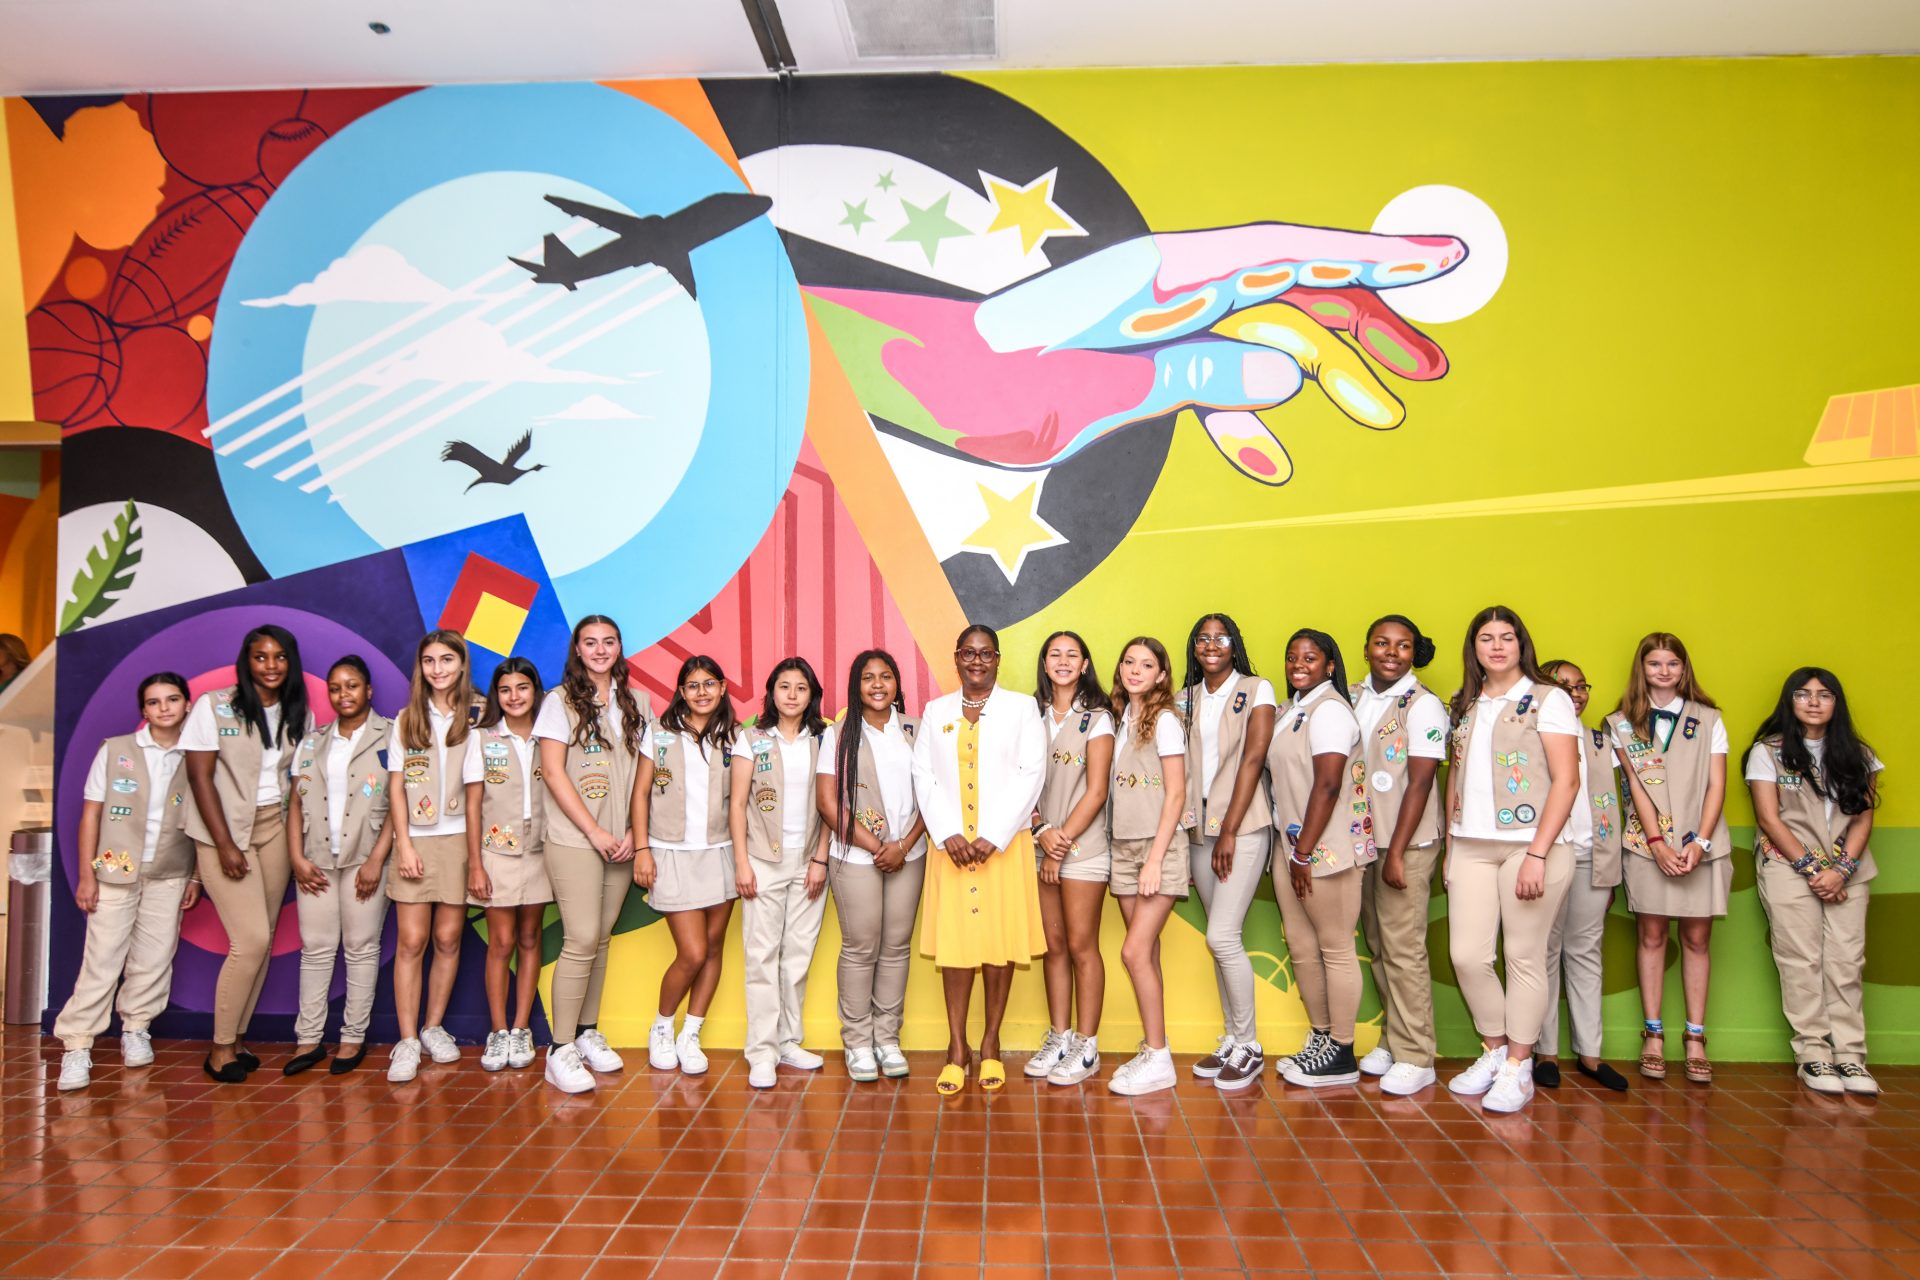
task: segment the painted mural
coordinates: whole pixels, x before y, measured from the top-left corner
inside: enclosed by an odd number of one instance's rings
[[[749,715],[768,667],[797,651],[837,686],[853,653],[877,643],[901,656],[912,704],[951,683],[950,639],[969,618],[1003,628],[1013,684],[1049,629],[1077,627],[1106,664],[1127,634],[1155,632],[1176,649],[1198,612],[1231,610],[1269,667],[1296,625],[1353,638],[1379,612],[1407,611],[1444,639],[1490,598],[1520,607],[1543,642],[1617,693],[1635,636],[1658,626],[1685,634],[1739,738],[1792,665],[1815,660],[1844,672],[1890,772],[1872,938],[1889,939],[1916,910],[1915,816],[1884,658],[1847,630],[1789,635],[1767,625],[1779,556],[1819,543],[1822,599],[1875,581],[1843,551],[1917,544],[1919,364],[1886,324],[1823,325],[1775,265],[1789,228],[1816,229],[1830,261],[1873,249],[1879,269],[1826,289],[1826,311],[1892,320],[1920,285],[1920,266],[1883,257],[1866,228],[1920,199],[1920,179],[1875,161],[1920,103],[1915,61],[1359,68],[493,86],[6,101],[35,416],[59,424],[60,838],[69,864],[82,768],[144,669],[173,666],[211,687],[239,629],[276,620],[302,637],[309,668],[355,649],[374,662],[377,709],[398,705],[414,638],[433,625],[462,630],[480,671],[516,652],[557,676],[570,617],[613,613],[658,703],[687,654],[717,657]],[[1731,925],[1716,934],[1716,1043],[1757,1058],[1786,1054],[1748,859]],[[637,893],[615,943],[610,1034],[643,1034],[666,941]],[[1196,902],[1167,936],[1169,980],[1194,996],[1175,1047],[1197,1043],[1217,1017]],[[1302,1026],[1270,889],[1249,920],[1266,1023]],[[223,938],[207,904],[189,917],[172,1025],[199,1030]],[[1882,1026],[1920,1012],[1913,961],[1876,942],[1870,999]],[[830,1043],[834,927],[826,928],[808,1009],[816,1039]],[[1609,952],[1610,1019],[1633,1022],[1628,918]],[[942,1038],[931,970],[909,992],[909,1046]],[[450,1027],[483,1033],[479,965],[466,966]],[[1783,175],[1769,157],[1814,131],[1825,171]],[[62,906],[55,1005],[79,960],[79,916]],[[1920,622],[1920,605],[1870,596],[1859,607],[1881,629]],[[742,1000],[729,982],[710,1023],[717,1042],[738,1034]],[[263,1010],[289,1013],[295,961],[277,959]],[[1037,973],[1018,984],[1012,1022],[1042,1019]],[[1449,1048],[1470,1035],[1456,998],[1441,1009]],[[1428,683],[1451,689],[1459,660],[1443,654]],[[1875,1056],[1920,1058],[1911,1032]]]

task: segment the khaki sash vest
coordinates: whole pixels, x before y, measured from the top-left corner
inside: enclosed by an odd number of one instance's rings
[[[402,733],[403,759],[401,763],[408,825],[413,827],[432,826],[444,818],[461,816],[465,808],[464,784],[460,780],[460,763],[464,758],[464,741],[457,746],[429,743],[428,747],[417,751],[404,745],[404,723]],[[436,773],[436,762],[443,758],[454,785],[448,789],[447,778]],[[468,708],[469,723],[478,708]],[[404,708],[396,720],[404,722],[406,714]]]
[[[1628,725],[1627,761],[1656,809],[1661,834],[1677,854],[1686,835],[1705,836],[1713,843],[1707,862],[1730,856],[1732,842],[1724,810],[1711,834],[1697,831],[1708,790],[1711,762],[1712,728],[1721,720],[1718,710],[1688,701],[1682,704],[1670,743],[1664,751],[1640,739],[1637,730]],[[1629,852],[1649,858],[1653,857],[1635,807],[1625,806],[1624,848]],[[1607,718],[1608,731],[1618,743],[1615,727],[1626,725],[1625,717],[1617,712]]]
[[[244,850],[250,843],[258,793],[264,746],[233,704],[238,686],[231,686],[212,695],[217,729],[217,744],[213,783],[234,845]],[[188,786],[181,808],[181,827],[194,842],[211,846],[214,842]],[[277,772],[284,778],[293,755],[293,745],[282,745],[276,749],[279,761]],[[284,810],[287,791],[282,786],[280,807]],[[186,764],[183,760],[181,772],[184,785]]]
[[[483,792],[479,814],[474,816],[481,826],[481,846],[483,851],[511,857],[542,851],[546,829],[546,794],[536,740],[530,753],[530,778],[504,722],[475,732],[480,737],[483,771]]]
[[[1615,756],[1604,729],[1588,729],[1584,727],[1579,739],[1587,768],[1588,795],[1584,798],[1590,804],[1592,819],[1592,887],[1609,888],[1622,882],[1622,835],[1621,804],[1615,773]]]
[[[1283,707],[1266,759],[1273,782],[1274,824],[1283,837],[1276,854],[1290,857],[1295,851],[1286,837],[1297,836],[1306,815],[1314,781],[1314,762],[1308,722],[1326,705],[1336,707],[1358,730],[1357,717],[1337,688],[1307,704]],[[1317,844],[1310,853],[1312,875],[1318,878],[1374,863],[1377,857],[1365,756],[1366,742],[1363,734],[1342,768],[1340,789]]]
[[[1230,806],[1259,677],[1236,673],[1216,730],[1218,767],[1212,788],[1203,798],[1201,794],[1201,709],[1205,692],[1204,681],[1183,691],[1178,707],[1187,724],[1187,806],[1197,819],[1190,834],[1195,841],[1218,836],[1222,820]],[[1272,826],[1272,814],[1265,787],[1257,784],[1236,833],[1244,835]]]
[[[1108,712],[1076,710],[1071,712],[1052,739],[1038,810],[1042,822],[1061,828],[1086,794],[1088,787],[1087,747],[1090,731]],[[1082,857],[1098,857],[1109,849],[1104,812],[1076,840]],[[1052,729],[1052,711],[1043,711],[1048,730]]]
[[[1389,702],[1373,732],[1362,731],[1361,749],[1368,780],[1370,805],[1375,824],[1375,837],[1382,847],[1389,846],[1397,829],[1401,807],[1406,795],[1406,777],[1410,760],[1407,719],[1409,706],[1431,692],[1416,679],[1410,688]],[[1436,768],[1425,809],[1408,842],[1407,848],[1423,848],[1440,838],[1440,815],[1444,807],[1440,797],[1439,772]],[[1349,702],[1357,701],[1364,685],[1357,683],[1349,688]]]
[[[317,866],[331,871],[359,867],[370,855],[388,815],[390,792],[385,746],[390,736],[391,722],[376,713],[369,713],[347,767],[348,794],[343,814],[339,854],[333,852],[329,825],[330,797],[327,762],[333,743],[338,740],[337,725],[332,724],[300,741],[293,769],[294,784],[303,804],[303,855]]]
[[[1550,792],[1551,780],[1539,725],[1545,695],[1537,684],[1516,702],[1498,704],[1504,707],[1492,727],[1492,771],[1484,780],[1463,775],[1458,792],[1462,800],[1467,786],[1486,786],[1490,792],[1496,827],[1503,830],[1537,827],[1540,809]],[[1468,748],[1481,703],[1475,698],[1452,733],[1453,768],[1464,769]]]
[[[747,853],[757,860],[779,863],[782,855],[785,797],[784,752],[805,750],[808,761],[806,776],[806,826],[801,849],[810,853],[818,836],[820,820],[813,784],[821,742],[817,734],[806,734],[790,745],[773,730],[756,728],[747,731],[752,762],[746,811]]]
[[[1768,751],[1777,770],[1776,786],[1781,820],[1805,849],[1790,852],[1778,849],[1763,833],[1758,836],[1756,853],[1791,865],[1806,853],[1813,853],[1821,870],[1832,864],[1835,847],[1853,819],[1835,806],[1830,820],[1826,811],[1826,801],[1815,792],[1810,779],[1788,770],[1780,754],[1780,738],[1764,740],[1758,749]],[[1856,860],[1857,868],[1849,880],[1850,884],[1865,883],[1878,874],[1869,848],[1848,849],[1846,855]]]
[[[98,849],[91,862],[99,883],[130,884],[142,879],[168,880],[185,878],[192,873],[195,855],[192,841],[182,829],[177,811],[190,801],[184,760],[176,769],[162,797],[154,794],[144,752],[133,733],[106,739],[108,794],[104,801]],[[146,828],[153,803],[165,806],[157,834],[153,859],[143,862]]]
[[[649,808],[649,839],[675,845],[688,841],[685,788],[682,771],[688,767],[704,768],[708,775],[706,825],[701,844],[708,847],[731,844],[728,809],[731,781],[732,741],[724,742],[717,748],[708,745],[704,750],[690,732],[670,730],[658,722],[653,726],[654,762],[653,792]],[[690,764],[689,752],[698,762]]]
[[[858,791],[872,793],[873,802],[869,804],[867,795],[857,796],[853,819],[883,842],[903,837],[907,833],[887,831],[886,797],[870,744],[871,726],[863,725],[857,753],[859,781]],[[900,715],[899,722],[903,737],[910,746],[915,742],[919,719]],[[913,818],[909,817],[906,826],[911,830]],[[917,816],[917,803],[911,812]]]
[[[637,757],[627,750],[624,738],[613,731],[613,717],[604,706],[598,710],[598,739],[590,739],[584,747],[575,742],[580,720],[562,690],[556,692],[568,726],[565,773],[595,825],[617,837],[629,827],[632,790],[637,768]],[[582,849],[591,847],[591,841],[578,829],[556,802],[546,811],[546,842]],[[635,689],[641,731],[654,717],[648,693]]]
[[[1162,761],[1154,745],[1154,735],[1150,729],[1145,744],[1138,742],[1137,727],[1122,721],[1117,728],[1112,783],[1109,793],[1110,831],[1114,839],[1138,840],[1155,838],[1159,827],[1165,793]],[[1189,830],[1196,822],[1192,809],[1184,809],[1178,827]],[[1189,757],[1188,768],[1194,767]]]

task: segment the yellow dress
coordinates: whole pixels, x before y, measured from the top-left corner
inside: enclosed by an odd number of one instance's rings
[[[1047,950],[1040,912],[1036,865],[1031,834],[1023,827],[1009,844],[984,863],[961,870],[940,846],[930,843],[922,902],[921,951],[940,967],[971,968],[986,964],[1028,964]],[[978,836],[979,796],[978,773],[978,725],[961,717],[956,726],[963,833],[970,841]]]

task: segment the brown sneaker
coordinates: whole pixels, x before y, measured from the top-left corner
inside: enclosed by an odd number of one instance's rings
[[[1191,1073],[1197,1078],[1211,1080],[1217,1078],[1234,1050],[1235,1043],[1231,1035],[1223,1034],[1215,1051],[1211,1052],[1194,1063]]]
[[[1260,1077],[1265,1067],[1263,1052],[1258,1041],[1235,1045],[1216,1076],[1214,1082],[1216,1088],[1225,1091],[1238,1091],[1255,1083]]]

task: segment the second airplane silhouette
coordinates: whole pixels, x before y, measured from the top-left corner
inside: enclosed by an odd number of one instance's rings
[[[556,234],[545,235],[541,263],[511,257],[510,261],[532,273],[534,283],[558,284],[573,292],[583,281],[645,264],[657,265],[671,275],[692,299],[698,297],[690,256],[692,250],[759,217],[770,209],[773,201],[764,196],[736,193],[716,193],[670,214],[641,216],[611,210],[555,195],[545,196],[548,202],[567,214],[587,219],[617,234],[617,239],[577,255]]]

